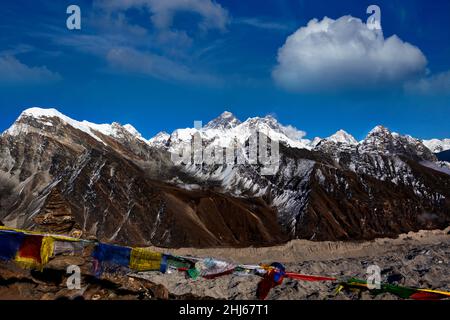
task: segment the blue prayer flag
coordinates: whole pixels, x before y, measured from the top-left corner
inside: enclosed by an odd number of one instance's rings
[[[0,231],[0,260],[6,260],[6,261],[14,259],[22,243],[25,236],[23,233],[8,231]]]

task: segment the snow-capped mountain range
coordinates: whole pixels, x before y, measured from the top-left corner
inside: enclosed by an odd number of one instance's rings
[[[167,144],[190,141],[194,133],[199,131],[204,140],[213,140],[217,144],[225,147],[236,139],[241,143],[248,139],[250,135],[254,130],[266,133],[268,137],[285,143],[289,146],[302,149],[312,150],[322,141],[329,141],[340,144],[355,145],[366,142],[366,140],[359,142],[350,134],[341,128],[334,134],[326,138],[315,137],[312,141],[308,139],[303,139],[305,133],[291,126],[283,126],[272,116],[250,118],[243,122],[236,118],[231,112],[225,111],[218,117],[210,121],[200,130],[194,128],[178,129],[171,134],[164,132],[159,133],[151,139],[146,140],[133,125],[127,124],[122,126],[118,123],[106,124],[97,124],[86,121],[73,120],[55,109],[31,108],[23,111],[19,118],[32,117],[39,119],[56,117],[73,127],[87,133],[98,141],[102,141],[95,132],[115,138],[123,134],[123,129],[136,138],[153,146],[161,147]],[[424,140],[416,139],[410,136],[404,136],[411,141],[421,141],[431,152],[435,153],[450,150],[450,139],[436,139]],[[373,133],[381,130],[392,137],[401,137],[399,133],[391,132],[382,126],[377,126],[367,134],[369,138]],[[15,123],[5,132],[12,135],[19,133],[26,129],[20,124]],[[51,126],[51,122],[42,124]],[[375,141],[369,141],[370,145]]]
[[[218,117],[212,120],[208,123],[200,130],[193,128],[180,129],[176,130],[170,136],[165,132],[160,133],[149,141],[154,142],[160,147],[163,143],[170,144],[190,141],[195,132],[199,131],[204,140],[214,140],[214,143],[225,147],[236,139],[241,143],[249,138],[251,132],[256,131],[263,132],[270,138],[283,142],[290,147],[311,150],[315,148],[322,141],[330,141],[334,143],[355,146],[365,142],[365,140],[358,142],[352,135],[341,129],[334,134],[326,138],[315,137],[313,140],[303,138],[305,133],[289,125],[287,126],[281,125],[276,119],[271,116],[250,118],[243,122],[236,118],[232,113],[226,111]],[[431,151],[436,153],[450,149],[450,139],[440,139],[424,140],[416,139],[410,136],[404,136],[411,141],[421,142]],[[368,135],[369,138],[375,132],[382,130],[393,137],[402,137],[400,134],[390,131],[382,126],[376,126]]]
[[[76,231],[108,241],[125,241],[140,245],[199,246],[268,245],[296,238],[324,240],[349,239],[370,239],[380,236],[391,236],[412,230],[447,227],[450,222],[450,163],[440,160],[437,151],[448,149],[448,139],[424,141],[377,126],[360,142],[342,129],[327,138],[304,139],[305,133],[291,126],[282,125],[272,116],[250,118],[242,122],[227,111],[201,128],[179,129],[170,134],[162,132],[147,141],[132,125],[102,124],[74,120],[53,109],[30,108],[24,111],[11,127],[0,136],[0,219],[6,225],[64,232]],[[258,165],[245,164],[176,164],[171,161],[171,152],[180,145],[190,144],[193,135],[200,135],[204,145],[227,147],[238,142],[245,146],[255,129],[280,143],[279,171],[265,177],[258,169]]]

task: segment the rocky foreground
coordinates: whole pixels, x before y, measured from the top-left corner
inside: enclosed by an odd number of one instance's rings
[[[283,246],[262,248],[226,249],[186,249],[170,250],[175,254],[205,257],[209,256],[241,263],[271,263],[275,261],[285,264],[288,271],[299,272],[306,274],[330,276],[340,278],[355,277],[367,279],[367,266],[376,264],[380,267],[383,282],[407,286],[450,291],[450,227],[443,231],[423,231],[401,235],[396,239],[380,239],[364,242],[315,242],[303,240],[292,241]],[[95,278],[91,273],[92,267],[89,257],[61,257],[51,261],[43,272],[24,270],[10,263],[0,265],[0,299],[30,299],[34,300],[57,299],[111,300],[130,299],[255,299],[256,286],[260,278],[252,275],[246,276],[229,275],[213,280],[200,279],[195,281],[188,278],[182,273],[163,274],[156,272],[129,274],[104,275],[102,279]],[[394,295],[384,294],[374,297],[366,292],[347,292],[335,293],[336,283],[310,283],[286,279],[282,285],[272,290],[268,299],[308,299],[312,300],[333,299],[397,299]],[[64,269],[71,264],[80,265],[82,272],[82,290],[68,290],[66,286],[67,276]]]
[[[354,277],[367,280],[367,267],[375,264],[380,267],[383,282],[413,287],[450,291],[450,227],[442,231],[423,231],[401,235],[396,239],[379,239],[363,242],[315,242],[303,240],[294,240],[283,246],[264,248],[226,249],[201,249],[195,251],[195,255],[225,257],[237,263],[271,263],[275,261],[283,263],[289,271],[312,275],[330,276],[343,279]],[[140,276],[153,282],[164,285],[172,294],[191,294],[197,296],[222,299],[255,299],[255,289],[260,278],[256,276],[239,277],[234,275],[222,277],[215,280],[201,280],[193,282],[180,274],[162,275],[147,273]],[[373,297],[368,293],[351,293],[345,292],[335,295],[336,283],[309,283],[286,279],[282,285],[272,290],[268,298],[277,300],[302,299],[320,300],[327,299],[399,299],[393,295],[385,294]],[[186,254],[193,251],[189,249],[175,250],[175,254]]]

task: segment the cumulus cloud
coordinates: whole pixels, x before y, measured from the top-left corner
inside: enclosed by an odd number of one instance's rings
[[[405,86],[406,92],[413,94],[425,95],[444,94],[450,94],[450,70],[445,72],[439,73],[431,76],[414,81],[408,82]]]
[[[57,81],[61,79],[61,77],[58,73],[50,71],[46,66],[38,66],[32,67],[25,64],[18,60],[15,56],[11,55],[0,55],[0,83],[7,84],[42,84]]]
[[[287,125],[289,126],[283,126],[283,133],[288,137],[291,139],[296,140],[300,140],[306,136],[306,132],[298,129],[291,125]]]
[[[304,92],[319,91],[332,91],[342,89],[373,88],[382,86],[401,85],[407,81],[421,76],[425,73],[427,61],[420,49],[402,40],[395,35],[388,38],[384,38],[382,31],[368,28],[360,19],[349,16],[344,16],[336,20],[325,17],[321,21],[314,19],[288,37],[284,45],[279,49],[277,59],[278,63],[274,69],[272,75],[277,84],[288,90]]]
[[[107,54],[107,60],[116,70],[148,76],[150,76],[161,79],[188,82],[202,83],[211,85],[218,84],[219,80],[210,75],[198,73],[183,65],[175,62],[162,56],[154,54],[150,52],[142,52],[132,48],[122,47],[111,49]]]
[[[98,7],[108,11],[124,11],[133,8],[142,8],[147,9],[150,13],[153,24],[158,28],[163,29],[170,28],[173,22],[173,18],[177,12],[189,12],[197,14],[202,18],[199,27],[203,29],[225,29],[228,19],[228,12],[219,4],[211,0],[118,0],[114,1],[108,0],[97,0],[95,4]]]

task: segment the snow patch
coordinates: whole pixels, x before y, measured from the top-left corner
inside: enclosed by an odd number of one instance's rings
[[[437,153],[442,152],[448,150],[450,150],[450,139],[433,139],[429,140],[423,140],[422,143],[429,149],[434,153]]]
[[[346,144],[353,145],[357,145],[358,143],[354,137],[345,131],[341,129],[331,136],[326,139],[329,141],[333,141],[331,142]]]

